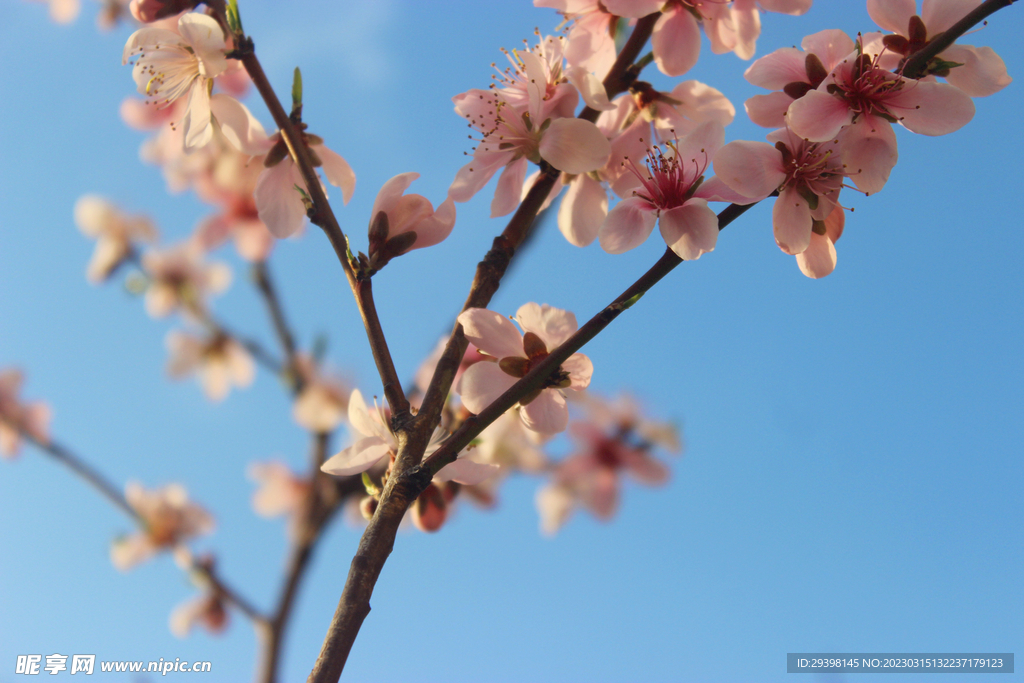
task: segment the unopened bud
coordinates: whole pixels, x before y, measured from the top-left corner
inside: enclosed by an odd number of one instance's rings
[[[371,220],[368,231],[369,245],[369,250],[370,254],[375,254],[383,251],[384,245],[388,238],[390,229],[388,215],[383,211],[379,211]]]
[[[367,496],[361,500],[359,506],[359,510],[364,519],[370,522],[378,506],[378,500],[371,496]]]
[[[425,532],[437,532],[445,522],[447,514],[447,503],[441,491],[435,484],[431,482],[415,501],[412,507],[412,521],[417,528]]]
[[[130,0],[130,12],[135,19],[142,23],[150,23],[169,16],[176,15],[184,11],[194,9],[198,3],[198,0]]]

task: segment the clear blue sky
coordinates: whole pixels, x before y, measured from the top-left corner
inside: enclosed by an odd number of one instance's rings
[[[820,282],[806,279],[772,241],[769,206],[757,207],[724,232],[714,253],[679,268],[588,347],[597,391],[631,390],[658,416],[682,423],[688,448],[661,490],[627,485],[620,514],[608,525],[578,513],[554,540],[539,535],[533,500],[537,480],[512,480],[494,513],[463,506],[441,534],[401,533],[345,673],[351,681],[784,681],[786,652],[1024,652],[1022,341],[1021,90],[1018,82],[978,104],[974,122],[955,134],[933,139],[898,131],[901,160],[883,193],[867,199],[853,195],[836,273]],[[263,372],[251,389],[212,406],[194,382],[170,383],[164,375],[166,321],[154,322],[118,284],[92,288],[83,276],[93,245],[74,228],[71,208],[80,194],[97,193],[154,217],[168,242],[185,237],[207,210],[191,196],[168,196],[159,170],[137,161],[142,136],[120,123],[117,106],[135,87],[120,58],[128,27],[100,35],[92,24],[97,5],[88,1],[76,25],[51,25],[43,5],[18,1],[0,4],[0,121],[0,367],[19,366],[28,374],[24,396],[46,400],[54,410],[53,432],[117,481],[180,482],[217,516],[217,532],[196,545],[216,551],[224,576],[262,608],[275,600],[285,549],[284,525],[254,516],[244,468],[252,461],[280,458],[301,467],[308,443],[275,379]],[[440,202],[470,143],[449,97],[487,82],[499,50],[554,26],[556,15],[521,2],[310,1],[287,11],[280,2],[242,1],[244,23],[278,92],[286,97],[292,69],[301,65],[305,81],[305,119],[358,174],[355,198],[338,216],[360,245],[376,190],[391,176],[411,170],[423,174],[412,190]],[[176,639],[166,627],[171,608],[195,594],[168,557],[160,557],[123,576],[108,561],[109,542],[131,523],[70,474],[29,449],[0,465],[0,683],[13,680],[16,654],[93,653],[100,659],[212,660],[211,682],[247,680],[256,655],[252,629],[238,614],[226,636]],[[409,376],[455,318],[477,262],[504,223],[488,219],[489,189],[460,211],[450,240],[396,261],[374,281],[378,304],[400,374]],[[302,343],[327,333],[330,359],[369,394],[381,391],[353,303],[326,239],[314,229],[278,247],[271,265]],[[509,314],[525,301],[549,302],[587,319],[638,277],[664,250],[658,238],[621,257],[572,247],[548,224],[491,304]],[[285,681],[305,681],[335,606],[360,532],[339,522],[329,531],[302,592],[286,648]],[[764,15],[759,56],[820,29],[873,30],[862,2],[819,0],[805,18]],[[222,318],[272,344],[271,328],[235,254],[236,282],[215,304]],[[722,90],[738,106],[758,90],[741,79],[747,64],[732,55],[713,56],[705,43],[702,62],[689,75]],[[1010,7],[968,41],[997,49],[1016,78],[1024,74],[1020,44],[1021,8]],[[765,132],[738,116],[726,139],[762,139]],[[253,97],[249,106],[269,128],[270,116]]]

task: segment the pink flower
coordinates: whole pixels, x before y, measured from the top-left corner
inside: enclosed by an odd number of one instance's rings
[[[937,36],[947,30],[957,21],[980,4],[982,0],[924,0],[920,16],[915,12],[916,6],[915,0],[867,0],[868,11],[873,20],[882,28],[894,33],[883,37],[884,47],[905,58],[923,48]],[[954,44],[936,56],[927,72],[945,78],[947,82],[972,97],[984,97],[999,91],[1013,80],[1007,74],[1005,63],[991,48]]]
[[[794,133],[813,142],[821,142],[834,138],[844,126],[855,124],[871,128],[895,120],[912,132],[928,135],[943,135],[957,130],[973,118],[975,107],[969,96],[954,86],[935,82],[909,80],[879,67],[871,55],[855,52],[840,62],[815,90],[809,91],[790,105],[786,116],[788,124]]]
[[[17,370],[10,369],[0,371],[0,455],[11,458],[17,454],[20,444],[21,436],[24,432],[43,444],[48,442],[48,425],[50,418],[50,411],[47,405],[41,402],[28,404],[20,402],[19,395],[23,379],[22,373]]]
[[[307,213],[302,196],[295,188],[308,189],[296,164],[288,152],[279,132],[269,138],[269,149],[264,164],[265,168],[257,182],[254,193],[259,218],[276,238],[284,238],[296,233],[302,226]],[[355,187],[355,174],[345,159],[325,146],[322,139],[312,134],[302,133],[303,140],[312,158],[313,165],[322,168],[329,183],[341,189],[343,204],[348,204]]]
[[[677,453],[681,448],[677,432],[668,425],[650,422],[642,418],[635,403],[625,399],[613,404],[589,396],[584,404],[588,413],[588,420],[574,422],[568,429],[579,449],[559,464],[552,482],[538,492],[537,501],[543,532],[553,534],[566,520],[576,505],[581,504],[599,519],[609,520],[618,506],[621,475],[627,473],[639,482],[652,486],[663,484],[668,478],[668,468],[649,453],[658,444]]]
[[[375,221],[379,213],[383,212],[388,218],[388,233],[382,237],[385,241],[405,233],[411,233],[413,241],[399,252],[385,254],[389,258],[410,250],[434,245],[442,241],[450,234],[456,219],[455,202],[448,196],[435,212],[430,201],[418,194],[404,194],[410,184],[419,177],[418,173],[409,172],[397,175],[386,182],[379,191],[371,211],[371,221]]]
[[[715,27],[718,31],[718,37],[712,39],[713,50],[717,42],[742,59],[751,59],[755,52],[756,42],[760,32],[760,11],[775,12],[798,16],[808,12],[813,0],[734,0],[731,9],[731,17],[726,17],[724,21],[716,22]],[[708,31],[707,24],[704,31]]]
[[[634,84],[631,95],[624,95],[616,99],[611,110],[602,113],[597,122],[598,128],[610,139],[611,155],[605,166],[591,173],[562,177],[568,189],[558,210],[558,228],[569,242],[577,246],[587,246],[595,239],[608,214],[608,199],[602,182],[606,182],[619,198],[629,197],[642,180],[630,170],[626,160],[643,156],[647,150],[647,139],[669,140],[690,132],[703,121],[713,120],[725,125],[732,121],[735,109],[720,92],[697,81],[685,81],[668,93],[658,92],[645,82]],[[556,186],[551,193],[556,194],[561,188]]]
[[[787,129],[781,129],[770,134],[767,139],[775,145],[737,140],[726,145],[715,155],[715,168],[720,179],[734,190],[757,202],[778,189],[779,195],[773,207],[773,226],[776,243],[786,254],[800,254],[810,246],[812,233],[816,225],[820,235],[824,233],[823,223],[836,207],[847,169],[836,142],[811,143],[800,138]]]
[[[794,100],[819,87],[831,71],[855,49],[855,43],[841,30],[825,30],[805,37],[801,43],[801,51],[794,48],[781,48],[755,61],[743,74],[748,82],[761,87],[777,91],[767,95],[756,95],[746,100],[745,107],[749,118],[758,125],[775,129],[785,126],[785,113]]]
[[[226,397],[232,384],[240,388],[248,387],[254,379],[255,369],[251,356],[240,343],[222,333],[204,340],[179,331],[171,331],[167,338],[167,344],[171,357],[168,363],[167,372],[175,380],[196,372],[209,400],[220,401]]]
[[[646,240],[657,221],[667,245],[683,259],[693,260],[714,249],[718,234],[718,218],[707,205],[708,200],[718,199],[728,188],[718,182],[704,183],[703,176],[712,159],[724,141],[724,129],[718,122],[707,121],[677,143],[668,143],[666,152],[656,148],[649,152],[645,169],[641,170],[631,160],[627,161],[629,168],[640,180],[642,187],[634,192],[634,196],[621,201],[609,213],[598,234],[601,247],[609,253],[618,254],[634,248]]]
[[[288,466],[281,462],[273,461],[262,463],[252,463],[248,469],[248,477],[259,483],[259,488],[252,496],[252,506],[256,513],[263,517],[292,516],[300,510],[310,491],[310,485],[308,481],[294,474]]]
[[[212,79],[225,70],[229,64],[225,55],[227,47],[221,28],[213,18],[201,13],[186,13],[178,21],[176,30],[148,27],[140,29],[129,37],[123,53],[123,64],[134,58],[133,76],[139,92],[148,96],[154,104],[164,107],[180,97],[187,96],[187,103],[181,123],[185,149],[194,149],[208,144],[213,134],[211,105],[209,91]]]
[[[306,356],[299,356],[296,370],[302,382],[303,389],[296,399],[293,409],[293,417],[299,425],[314,433],[328,433],[337,428],[342,422],[349,407],[349,387],[345,382],[325,371]]]
[[[398,453],[398,444],[388,425],[389,416],[385,410],[377,407],[371,412],[360,392],[356,388],[349,399],[348,419],[353,431],[360,436],[352,445],[331,457],[322,465],[321,470],[334,476],[348,476],[365,472],[386,458],[393,458]],[[498,467],[477,463],[463,456],[441,469],[434,478],[439,481],[453,480],[465,484],[476,484],[494,474]],[[449,434],[436,428],[425,451],[425,455],[432,454]]]
[[[115,205],[100,197],[92,195],[84,195],[76,203],[74,209],[75,221],[82,233],[97,240],[95,251],[87,269],[87,279],[93,283],[101,282],[109,277],[133,252],[135,241],[152,242],[157,238],[157,230],[146,216],[130,216],[120,211]]]
[[[220,293],[229,286],[231,279],[231,270],[225,263],[203,263],[204,252],[198,243],[190,240],[173,247],[158,251],[153,249],[142,256],[142,265],[150,280],[145,297],[146,310],[154,318],[165,317],[180,307],[188,314],[202,314],[205,310],[205,299],[208,294]]]
[[[478,443],[472,447],[473,456],[476,461],[500,466],[500,473],[509,474],[515,471],[536,473],[546,470],[548,461],[539,445],[547,436],[526,428],[522,420],[512,413],[505,413],[487,427],[477,437]]]
[[[260,484],[252,498],[252,507],[257,514],[267,518],[283,516],[288,518],[288,533],[290,538],[297,539],[301,531],[302,511],[311,491],[311,485],[308,480],[297,475],[283,462],[252,463],[248,469],[248,477]]]
[[[515,318],[525,333],[520,333],[508,319],[492,311],[476,308],[465,311],[458,318],[468,340],[496,361],[477,363],[466,370],[455,389],[467,409],[474,413],[479,413],[546,357],[550,352],[577,331],[577,322],[572,313],[546,305],[528,303],[519,308]],[[541,434],[554,434],[565,430],[569,415],[562,389],[580,390],[589,385],[594,366],[586,355],[576,353],[569,357],[538,392],[521,400],[519,414],[526,427]]]
[[[534,7],[549,7],[557,10],[564,15],[566,22],[572,22],[568,35],[568,44],[565,50],[566,62],[575,67],[580,67],[603,78],[616,59],[615,39],[617,30],[618,17],[608,11],[603,3],[598,0],[534,0]]]
[[[229,621],[227,608],[221,595],[215,591],[211,591],[177,606],[171,614],[169,624],[172,634],[179,638],[186,638],[195,626],[202,625],[209,633],[218,633],[225,630]]]
[[[467,202],[491,179],[498,169],[503,168],[491,207],[491,217],[503,216],[513,211],[519,203],[528,164],[546,161],[559,170],[571,174],[585,173],[603,166],[611,152],[608,140],[594,124],[572,117],[578,96],[574,87],[562,81],[561,70],[545,58],[545,42],[530,51],[517,52],[503,89],[495,91],[472,90],[454,97],[456,112],[467,119],[472,127],[484,134],[474,151],[473,160],[460,169],[448,193],[456,202]]]
[[[125,496],[128,503],[138,514],[142,528],[134,534],[117,539],[111,549],[111,558],[115,567],[124,571],[162,550],[171,549],[194,536],[211,532],[214,525],[213,519],[204,509],[189,501],[185,488],[177,484],[171,484],[153,491],[148,491],[135,481],[126,485]]]

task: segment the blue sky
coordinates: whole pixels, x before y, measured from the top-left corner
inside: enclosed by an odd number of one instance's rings
[[[539,535],[533,500],[538,480],[511,480],[493,513],[464,506],[440,534],[400,533],[345,675],[351,681],[783,681],[786,652],[1022,652],[1022,343],[1024,336],[1019,210],[1022,94],[1017,83],[977,104],[974,122],[954,134],[931,139],[898,130],[900,161],[883,193],[866,199],[853,194],[836,272],[820,282],[806,279],[772,241],[769,206],[756,207],[722,233],[715,252],[677,269],[585,350],[595,363],[594,390],[635,393],[655,416],[681,423],[688,448],[660,490],[627,484],[618,516],[608,525],[578,513],[554,540]],[[119,56],[129,28],[97,33],[92,2],[71,27],[51,25],[43,6],[19,1],[0,5],[3,181],[0,185],[0,367],[20,366],[28,376],[24,396],[47,401],[54,410],[53,433],[120,483],[135,478],[150,486],[178,480],[217,517],[217,531],[196,546],[216,552],[223,575],[262,608],[275,598],[286,545],[283,525],[252,514],[246,464],[277,457],[300,467],[308,445],[275,378],[260,373],[253,388],[211,405],[194,382],[170,383],[165,376],[167,321],[153,321],[117,283],[93,288],[83,278],[92,245],[74,229],[71,206],[82,193],[97,193],[154,218],[168,242],[185,237],[207,211],[192,195],[168,196],[159,170],[137,161],[142,136],[120,123],[117,107],[135,88]],[[452,112],[450,96],[487,83],[499,50],[556,25],[556,15],[525,3],[307,2],[301,12],[253,0],[241,4],[245,25],[275,87],[286,97],[293,67],[302,66],[309,127],[349,161],[358,176],[355,197],[338,217],[359,244],[377,188],[397,172],[419,171],[413,190],[439,203],[469,147],[464,123]],[[168,613],[195,592],[167,556],[122,575],[108,562],[109,541],[132,527],[127,519],[53,462],[27,448],[0,472],[0,682],[12,680],[17,654],[94,653],[100,659],[184,659],[213,661],[212,682],[245,680],[256,658],[252,630],[237,613],[227,634],[178,640],[167,630]],[[402,257],[374,280],[378,305],[400,375],[411,375],[461,307],[475,264],[505,223],[488,218],[490,189],[460,209],[454,232],[446,243]],[[277,247],[271,265],[301,343],[327,335],[330,360],[367,394],[381,391],[351,297],[327,240],[313,229]],[[509,314],[526,301],[546,302],[589,318],[639,276],[664,250],[658,238],[621,257],[571,247],[549,223],[490,305]],[[360,532],[339,521],[329,530],[302,591],[286,647],[284,681],[305,681],[333,611]],[[759,56],[823,28],[873,29],[862,3],[819,0],[804,18],[764,15]],[[228,249],[219,256],[236,266],[234,285],[215,305],[221,317],[273,345],[272,333],[239,259]],[[737,106],[759,90],[741,79],[747,64],[732,55],[713,56],[705,43],[702,62],[688,75],[721,89]],[[1022,74],[1018,7],[999,12],[969,41],[999,51],[1013,77]],[[727,130],[727,140],[764,138],[742,115]],[[250,108],[269,127],[270,115],[251,97]],[[644,77],[668,85],[650,68]]]

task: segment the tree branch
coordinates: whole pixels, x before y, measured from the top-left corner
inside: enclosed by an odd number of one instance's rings
[[[260,261],[253,266],[252,273],[254,281],[267,307],[277,337],[285,356],[284,366],[290,371],[293,378],[293,391],[296,395],[302,391],[304,379],[297,371],[297,349],[294,335],[287,321],[266,261]]]
[[[311,454],[311,481],[310,494],[303,509],[298,512],[300,516],[292,542],[277,605],[268,621],[268,626],[262,640],[257,682],[262,683],[276,683],[281,651],[288,623],[292,614],[299,586],[304,578],[314,551],[328,525],[348,497],[365,491],[360,477],[349,477],[337,480],[319,470],[330,449],[330,433],[319,433],[314,435],[314,442]]]
[[[409,404],[397,376],[372,300],[370,287],[362,288],[349,260],[349,245],[325,194],[309,152],[296,127],[277,97],[254,51],[252,39],[238,33],[233,37],[236,47],[235,56],[241,61],[269,110],[303,179],[312,202],[309,214],[311,222],[320,227],[327,236],[341,265],[357,303],[381,380],[384,386],[384,394],[391,408],[394,421],[399,424],[409,418]],[[227,24],[222,2],[212,6],[223,26]]]
[[[87,482],[110,502],[144,528],[146,522],[128,502],[122,493],[98,471],[64,446],[50,440],[44,441],[27,431],[19,428],[20,436],[68,468]],[[189,569],[202,575],[214,591],[253,621],[257,628],[267,622],[266,618],[249,602],[217,576],[212,567],[200,563],[193,560]]]
[[[511,387],[477,415],[467,418],[460,428],[418,467],[428,480],[444,466],[454,461],[460,451],[468,445],[485,428],[529,393],[538,389],[559,369],[562,363],[603,330],[624,311],[631,307],[646,292],[683,261],[671,249],[667,249],[659,261],[611,303],[591,319]],[[741,205],[731,204],[718,214],[720,231],[755,204]]]
[[[392,549],[398,527],[408,507],[431,481],[418,466],[430,436],[437,424],[456,371],[468,346],[461,325],[456,324],[438,363],[417,415],[406,428],[396,431],[399,449],[392,473],[385,485],[375,513],[362,537],[352,562],[343,592],[308,683],[337,683],[363,621],[370,610],[370,598],[379,575]],[[479,264],[463,309],[486,306],[497,289],[516,250],[530,230],[559,173],[549,165],[543,163],[540,175],[501,234],[495,238],[491,249]],[[628,88],[636,77],[631,71],[631,65],[649,38],[658,17],[657,12],[640,20],[604,81],[609,99]],[[578,116],[591,121],[595,121],[600,112],[585,107]]]
[[[931,41],[921,49],[909,56],[901,67],[900,71],[904,77],[914,79],[919,78],[924,75],[930,60],[949,47],[960,37],[976,25],[992,14],[1013,4],[1017,0],[985,0],[985,1]]]

